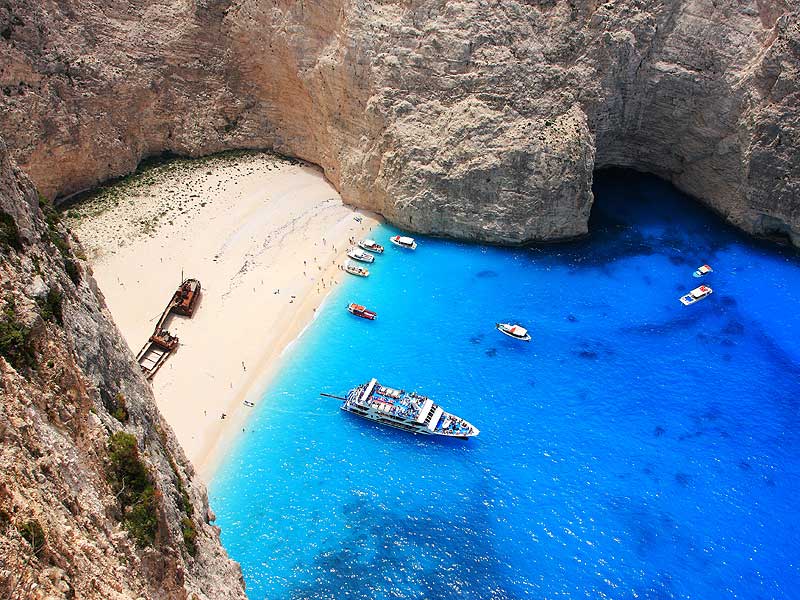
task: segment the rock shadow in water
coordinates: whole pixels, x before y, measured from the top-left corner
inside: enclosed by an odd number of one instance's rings
[[[639,334],[663,336],[672,333],[689,329],[698,326],[698,321],[695,315],[681,315],[660,323],[643,323],[636,325],[622,327],[618,330],[623,334]]]
[[[690,477],[687,473],[677,472],[674,477],[675,481],[679,486],[684,488],[688,487],[691,481]]]
[[[440,512],[422,511],[411,514],[379,507],[370,498],[360,497],[342,507],[347,522],[344,530],[353,532],[334,547],[321,549],[310,563],[299,563],[294,570],[296,582],[288,597],[298,600],[333,600],[341,598],[366,599],[391,596],[394,590],[403,589],[405,598],[454,600],[464,598],[480,598],[485,590],[495,590],[500,593],[491,597],[510,600],[518,597],[509,590],[515,586],[505,575],[506,571],[491,542],[489,518],[483,500],[494,495],[484,480],[463,509],[451,507]],[[448,585],[448,580],[459,585]]]
[[[732,336],[740,336],[744,334],[745,328],[743,324],[739,321],[735,319],[730,319],[726,325],[722,329],[722,334]]]
[[[609,345],[599,341],[583,341],[580,345],[579,349],[573,350],[574,355],[584,360],[591,361],[600,359],[602,357],[608,358],[616,355],[616,351]]]

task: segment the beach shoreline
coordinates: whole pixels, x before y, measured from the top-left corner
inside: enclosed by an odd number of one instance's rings
[[[208,438],[205,448],[193,463],[199,475],[206,483],[210,482],[218,468],[224,460],[227,452],[245,431],[250,418],[251,411],[255,410],[272,382],[280,371],[284,359],[295,344],[300,342],[303,335],[312,325],[318,314],[338,285],[342,283],[346,274],[338,268],[338,262],[330,263],[326,275],[330,276],[333,284],[325,289],[323,293],[309,295],[304,298],[293,320],[285,326],[277,342],[270,351],[264,353],[254,367],[253,374],[244,384],[240,392],[231,397],[228,406],[227,426],[221,426],[218,432]],[[365,235],[380,222],[376,222],[372,228],[364,232]],[[339,258],[346,258],[344,250]],[[245,401],[250,402],[253,406],[246,405]]]
[[[339,268],[352,242],[367,236],[381,221],[379,216],[347,207],[318,168],[267,153],[246,153],[191,161],[181,160],[158,166],[68,208],[66,220],[81,242],[111,314],[134,355],[151,334],[156,315],[160,313],[183,277],[198,277],[204,289],[193,317],[173,317],[167,328],[180,337],[180,346],[151,380],[157,404],[200,476],[208,484],[231,445],[235,442],[279,367],[283,355],[313,321],[320,306],[346,274]]]

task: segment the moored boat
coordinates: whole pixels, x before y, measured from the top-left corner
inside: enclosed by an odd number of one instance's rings
[[[378,314],[366,308],[365,306],[354,303],[350,303],[347,307],[348,312],[356,316],[366,319],[371,320],[375,320]]]
[[[349,391],[341,406],[342,410],[385,425],[418,434],[443,436],[462,439],[478,436],[479,430],[467,421],[451,413],[445,411],[428,397],[412,392],[407,392],[383,386],[375,378]]]
[[[359,248],[350,248],[347,252],[347,256],[355,260],[362,262],[368,263],[372,263],[375,259],[373,255]]]
[[[692,290],[687,294],[683,295],[680,299],[681,303],[687,306],[695,303],[709,296],[713,291],[709,286],[702,285]]]
[[[700,278],[704,276],[709,273],[714,272],[710,265],[704,264],[694,271],[693,277]]]
[[[531,341],[531,337],[527,329],[517,324],[501,323],[496,323],[496,329],[507,336],[523,341]]]
[[[366,239],[359,241],[358,245],[363,249],[372,252],[380,254],[384,253],[384,247],[375,241],[371,239]]]
[[[397,246],[413,250],[415,250],[417,246],[416,242],[413,238],[405,236],[401,236],[397,235],[390,238],[390,241]]]
[[[368,277],[370,272],[366,269],[354,263],[348,262],[344,267],[345,271],[350,274],[362,277]]]

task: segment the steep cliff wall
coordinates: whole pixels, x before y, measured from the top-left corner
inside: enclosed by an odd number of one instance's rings
[[[592,172],[599,167],[618,165],[654,172],[672,181],[748,232],[785,235],[800,243],[800,13],[788,0],[533,0],[297,0],[0,0],[0,132],[24,174],[9,161],[0,143],[0,328],[2,392],[0,415],[0,594],[13,597],[241,598],[239,570],[226,557],[208,520],[206,499],[107,314],[85,264],[73,256],[68,237],[53,215],[41,212],[33,186],[50,199],[131,171],[143,157],[167,151],[195,156],[229,148],[268,147],[318,163],[350,203],[373,209],[411,230],[505,243],[558,239],[585,233],[592,202]],[[137,472],[138,488],[129,486],[120,469]]]
[[[211,520],[204,486],[194,478],[194,473],[169,428],[156,409],[152,393],[105,308],[86,264],[73,254],[74,243],[51,211],[40,209],[38,197],[29,180],[9,161],[4,143],[0,139],[0,399],[0,597],[12,599],[61,598],[244,599],[240,569],[225,554]]]
[[[1,0],[0,5],[0,98],[5,116],[0,126],[21,166],[47,196],[68,193],[131,170],[142,156],[167,151],[195,155],[233,147],[270,147],[318,163],[350,203],[374,209],[409,229],[504,243],[554,239],[585,233],[592,201],[591,180],[595,167],[622,165],[663,175],[747,231],[760,234],[783,233],[800,242],[800,93],[800,37],[798,8],[783,0],[617,0],[608,2],[455,0],[325,0],[159,0],[122,3],[110,1]]]

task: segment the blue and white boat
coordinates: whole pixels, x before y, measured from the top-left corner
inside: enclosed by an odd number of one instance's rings
[[[374,378],[369,381],[349,391],[340,409],[381,424],[418,434],[443,436],[462,439],[478,436],[479,430],[464,419],[445,411],[428,397],[412,392],[407,392],[383,386]]]
[[[712,294],[713,291],[709,286],[701,285],[681,297],[680,301],[682,304],[687,306],[695,303],[703,299]]]
[[[706,263],[693,272],[693,277],[700,278],[714,271],[711,266]]]

